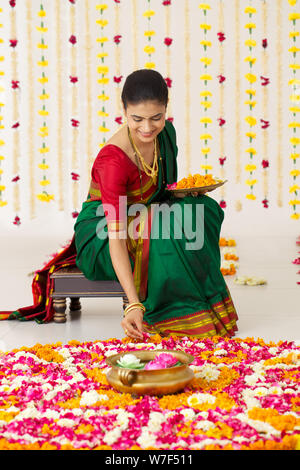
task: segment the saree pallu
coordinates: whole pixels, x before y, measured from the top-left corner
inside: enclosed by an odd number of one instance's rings
[[[141,263],[137,262],[136,252],[130,250],[130,242],[127,243],[136,288],[142,302],[146,308],[143,321],[144,330],[152,334],[158,333],[163,336],[173,333],[179,336],[194,336],[199,338],[216,335],[232,337],[237,329],[236,322],[238,318],[228,289],[220,269],[220,256],[219,239],[224,213],[217,202],[208,196],[203,195],[198,197],[173,198],[148,205],[146,217],[148,224],[145,233],[149,238],[143,241],[143,248],[147,263],[146,270],[141,254]],[[110,258],[108,237],[104,237],[101,219],[97,214],[98,201],[84,203],[83,209],[75,224],[75,239],[77,254],[76,264],[90,280],[102,279],[118,281]],[[197,221],[197,208],[200,204],[204,209],[203,219]],[[190,238],[194,233],[195,242]],[[184,215],[184,224],[182,219],[179,214]],[[128,217],[128,224],[133,220]],[[165,206],[165,212],[160,209]],[[97,227],[101,228],[100,233]]]

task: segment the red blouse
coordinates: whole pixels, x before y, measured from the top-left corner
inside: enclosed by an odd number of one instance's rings
[[[100,199],[104,205],[108,204],[112,206],[112,210],[104,206],[104,209],[109,229],[119,231],[123,223],[127,223],[127,219],[126,212],[120,204],[120,196],[126,197],[127,206],[136,203],[141,203],[145,204],[156,190],[158,186],[153,184],[153,180],[141,169],[142,180],[140,184],[140,178],[139,171],[137,166],[120,147],[112,144],[108,144],[103,147],[98,154],[93,164],[91,175],[92,177],[92,183],[91,187],[95,189],[91,195],[91,199]],[[141,185],[142,187],[142,199],[141,196]]]

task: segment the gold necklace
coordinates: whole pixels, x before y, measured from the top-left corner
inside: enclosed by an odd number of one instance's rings
[[[138,149],[133,141],[129,127],[128,128],[128,133],[131,144],[134,150],[136,155],[138,156],[141,163],[144,171],[147,175],[153,179],[154,184],[156,184],[158,171],[158,159],[157,144],[157,140],[155,137],[154,146],[154,159],[152,167],[151,166],[147,164],[142,155]]]

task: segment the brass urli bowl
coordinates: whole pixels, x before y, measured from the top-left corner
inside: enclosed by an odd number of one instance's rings
[[[175,393],[184,388],[194,377],[194,373],[188,365],[194,361],[193,356],[182,351],[161,349],[162,350],[138,350],[130,351],[111,356],[106,359],[106,364],[112,368],[106,375],[108,383],[119,391],[126,393],[131,393],[137,395],[162,395]],[[133,354],[143,362],[152,361],[158,353],[172,353],[172,355],[183,364],[169,368],[156,370],[132,369],[119,367],[116,362],[126,354]]]

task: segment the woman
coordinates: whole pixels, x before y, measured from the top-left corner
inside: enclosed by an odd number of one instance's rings
[[[237,315],[224,279],[220,271],[219,235],[224,213],[216,201],[205,195],[196,195],[177,198],[166,190],[166,186],[177,181],[177,156],[176,133],[172,123],[166,119],[168,88],[162,76],[156,71],[146,69],[135,71],[126,78],[122,93],[123,112],[128,122],[115,133],[98,154],[93,164],[89,194],[75,223],[73,240],[68,248],[38,273],[47,289],[47,311],[43,311],[43,317],[39,316],[41,309],[28,311],[21,309],[14,313],[15,317],[35,318],[39,321],[49,321],[49,308],[51,288],[49,281],[49,272],[75,262],[89,280],[118,280],[122,286],[128,299],[121,324],[128,336],[135,339],[143,339],[143,331],[165,335],[172,333],[201,337],[217,335],[232,336],[237,329],[236,325]],[[204,217],[199,218],[200,208],[204,208]],[[193,245],[190,241],[191,233],[196,241]]]

